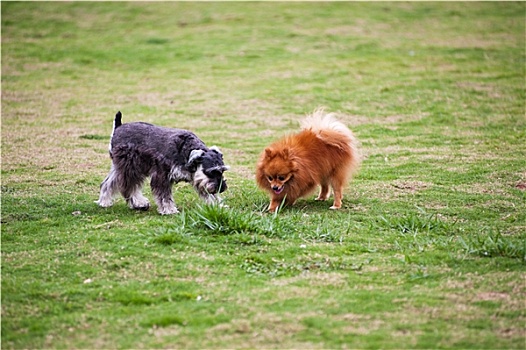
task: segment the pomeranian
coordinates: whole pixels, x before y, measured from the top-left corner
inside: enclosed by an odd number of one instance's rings
[[[330,209],[341,209],[344,188],[351,176],[359,167],[361,158],[358,148],[358,143],[353,134],[345,125],[335,119],[334,114],[326,114],[323,109],[318,109],[300,123],[302,129],[299,133],[287,136],[273,143],[263,151],[257,164],[256,175],[256,180],[259,187],[269,192],[271,200],[268,211],[277,211],[282,203],[286,205],[293,205],[298,198],[307,196],[315,190],[317,185],[321,186],[317,200],[325,201],[329,198],[331,186],[334,194],[334,201]]]

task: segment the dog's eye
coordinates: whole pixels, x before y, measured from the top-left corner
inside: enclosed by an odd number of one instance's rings
[[[267,178],[270,182],[271,180],[272,182],[273,178],[272,176],[268,176]]]
[[[285,179],[285,177],[283,176],[278,176],[278,180],[280,181],[284,181]]]
[[[206,175],[209,177],[218,177],[222,176],[222,172],[218,170],[211,170],[213,171],[209,171],[205,172],[205,176]]]

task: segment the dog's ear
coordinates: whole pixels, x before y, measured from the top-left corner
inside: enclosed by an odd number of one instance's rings
[[[191,151],[189,158],[186,165],[186,168],[191,169],[195,169],[197,165],[201,163],[203,158],[204,151],[199,149],[196,149]]]
[[[296,173],[297,172],[299,168],[297,162],[296,162],[293,160],[290,161],[291,171],[292,173]]]
[[[268,158],[273,158],[273,150],[270,148],[266,148],[265,151],[265,156]]]
[[[211,146],[209,149],[218,153],[222,156],[223,154],[217,146]]]

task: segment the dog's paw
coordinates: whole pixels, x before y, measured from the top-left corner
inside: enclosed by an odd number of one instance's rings
[[[130,201],[129,205],[131,209],[143,211],[145,211],[149,209],[150,205],[149,201],[144,198],[141,200],[139,200],[135,199],[131,201]]]
[[[101,207],[111,207],[113,204],[113,200],[106,200],[100,199],[94,202],[99,205]]]
[[[134,205],[132,208],[132,209],[142,211],[146,211],[148,210],[150,206],[149,203],[145,203],[145,204],[138,206]]]
[[[174,206],[173,207],[165,208],[158,208],[158,210],[159,214],[164,215],[170,215],[179,213],[178,209]]]
[[[268,212],[271,213],[275,213],[279,212],[280,207],[278,206],[280,205],[274,205],[270,204],[267,209]]]
[[[337,210],[341,209],[341,206],[336,206],[334,205],[329,208],[329,209],[333,210]]]

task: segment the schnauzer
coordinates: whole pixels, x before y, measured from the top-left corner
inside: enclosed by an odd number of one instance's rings
[[[223,177],[223,172],[230,168],[223,163],[223,156],[219,149],[214,146],[207,148],[203,142],[192,132],[185,130],[160,127],[151,124],[140,122],[121,124],[122,115],[120,111],[116,114],[110,140],[109,153],[112,160],[112,165],[108,175],[101,185],[100,196],[97,202],[101,207],[108,207],[112,205],[115,194],[119,190],[131,209],[147,210],[150,205],[148,200],[143,196],[141,191],[144,180],[149,176],[151,189],[160,214],[164,215],[178,213],[172,195],[172,184],[182,181],[191,183],[198,194],[207,204],[220,203],[219,193],[224,192],[227,188],[226,181]]]

